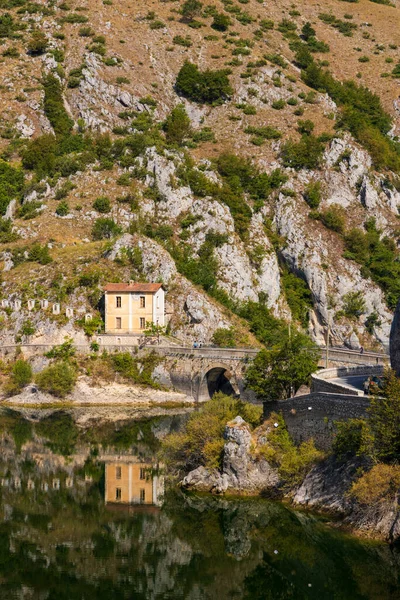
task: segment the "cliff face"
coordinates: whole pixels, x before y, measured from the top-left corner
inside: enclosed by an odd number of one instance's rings
[[[160,279],[168,286],[172,332],[181,337],[209,342],[215,329],[235,326],[243,340],[245,326],[208,294],[230,306],[248,301],[266,303],[274,315],[299,321],[293,289],[287,282],[288,271],[303,281],[310,292],[308,329],[317,342],[323,342],[329,318],[333,343],[377,346],[388,343],[393,298],[387,301],[390,276],[376,276],[369,265],[354,261],[345,246],[346,234],[355,227],[361,230],[374,218],[380,237],[396,238],[400,188],[394,163],[383,164],[343,127],[343,107],[324,91],[313,90],[304,83],[295,54],[299,44],[310,48],[316,63],[327,62],[337,82],[355,77],[378,95],[392,122],[385,140],[397,140],[400,117],[396,74],[398,8],[367,2],[352,5],[350,16],[341,4],[332,0],[324,9],[336,15],[333,21],[315,3],[303,2],[286,14],[278,2],[267,5],[251,0],[245,5],[223,2],[216,7],[207,0],[188,16],[183,3],[155,2],[151,7],[143,0],[101,4],[88,0],[84,6],[44,5],[4,0],[0,5],[3,44],[0,137],[2,156],[0,179],[3,216],[12,221],[2,224],[3,298],[11,303],[2,310],[4,342],[23,336],[25,321],[31,320],[37,341],[79,336],[78,319],[88,312],[97,315],[101,284],[110,279]],[[227,69],[231,91],[217,103],[197,102],[178,95],[174,84],[185,60],[196,64],[201,71]],[[282,157],[288,139],[297,143],[304,135],[319,137],[323,151],[317,163],[291,166]],[[239,168],[248,158],[263,177],[281,168],[280,184],[269,181],[267,194],[261,195],[240,177]],[[27,309],[27,299],[58,301],[75,309],[75,317],[69,321]],[[164,122],[173,108],[182,103],[188,119],[175,141]],[[227,174],[217,160],[226,151],[239,157],[235,173]],[[97,235],[93,228],[99,219],[112,219],[117,227]],[[35,242],[48,246],[52,263],[30,251]],[[306,194],[318,188],[318,204],[312,210]],[[352,293],[364,300],[356,311],[348,308]],[[218,28],[214,21],[216,13],[225,15],[226,26]],[[106,245],[113,236],[122,254]],[[23,299],[22,309],[14,310],[14,299]],[[107,197],[110,203],[94,205],[98,197]],[[332,208],[341,223],[332,225]],[[200,266],[208,267],[207,274],[199,274]],[[307,22],[314,32],[303,33]],[[41,136],[56,134],[58,140]]]

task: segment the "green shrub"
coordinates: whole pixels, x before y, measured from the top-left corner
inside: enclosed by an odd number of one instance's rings
[[[171,111],[166,120],[163,127],[166,135],[167,142],[181,145],[186,138],[190,137],[191,131],[191,122],[183,104],[180,104]]]
[[[280,475],[284,481],[284,485],[290,487],[300,484],[304,476],[311,466],[323,458],[323,453],[317,450],[312,439],[303,442],[298,446],[295,445],[289,434],[282,416],[272,412],[270,419],[271,423],[277,423],[279,427],[272,427],[268,435],[267,442],[261,449],[260,454],[271,464],[278,469]]]
[[[60,19],[60,23],[80,24],[87,23],[89,19],[83,15],[81,15],[77,13],[71,13]]]
[[[54,347],[48,352],[44,355],[48,358],[54,358],[58,360],[66,361],[73,357],[76,353],[76,349],[71,339],[68,339],[60,345]]]
[[[10,396],[17,394],[27,385],[32,381],[33,375],[31,365],[26,361],[22,359],[18,359],[12,367],[10,375],[10,381],[6,384],[5,389],[6,394]]]
[[[77,377],[76,371],[72,365],[65,361],[63,362],[56,362],[37,374],[35,380],[39,389],[52,395],[59,398],[63,398],[73,391]]]
[[[34,243],[31,247],[28,252],[28,261],[34,262],[38,262],[39,264],[46,265],[52,262],[52,258],[49,253],[49,249],[47,245],[43,245],[42,247],[40,243]]]
[[[34,334],[36,330],[36,329],[32,322],[28,319],[29,320],[24,321],[20,330],[20,334],[22,335],[29,336]]]
[[[230,85],[228,76],[230,72],[229,70],[215,70],[217,71],[208,70],[201,72],[195,64],[186,61],[180,70],[177,77],[176,84],[176,91],[191,100],[201,103],[220,104],[228,100],[232,93],[232,89]]]
[[[400,466],[396,465],[377,464],[373,466],[371,470],[363,474],[358,480],[353,483],[349,494],[361,504],[367,506],[378,506],[384,503],[390,505],[396,502],[398,490],[400,485]]]
[[[28,142],[28,143],[22,152],[22,164],[24,168],[35,171],[39,178],[51,173],[54,171],[56,160],[57,142],[55,136],[51,134],[45,134]]]
[[[231,23],[229,16],[222,13],[217,13],[214,17],[211,27],[216,30],[224,32],[228,29]]]
[[[344,254],[346,258],[354,260],[361,265],[361,272],[364,277],[369,277],[381,287],[385,294],[387,303],[390,308],[394,309],[400,294],[400,271],[399,254],[393,239],[386,237],[381,237],[381,233],[376,226],[375,220],[372,219],[366,223],[366,232],[356,228],[349,231],[345,237],[346,250]]]
[[[97,212],[102,213],[109,213],[111,209],[111,204],[109,198],[105,196],[101,196],[97,198],[96,199],[93,204],[93,207]]]
[[[22,170],[13,167],[4,161],[0,159],[0,215],[5,215],[9,202],[13,199],[20,199],[24,184],[24,174]]]
[[[364,296],[361,291],[348,292],[343,298],[343,312],[346,317],[351,318],[358,318],[365,313],[366,307]]]
[[[214,332],[211,340],[214,345],[224,348],[232,347],[236,347],[235,335],[236,333],[234,327],[228,328],[217,328]]]
[[[65,216],[69,214],[69,206],[67,202],[66,201],[62,201],[57,207],[55,211],[58,216]]]
[[[281,280],[286,298],[294,320],[300,322],[303,328],[307,328],[309,320],[309,313],[313,305],[311,292],[306,282],[301,278],[287,271],[282,274]]]
[[[34,56],[40,55],[45,53],[48,45],[48,41],[46,35],[42,32],[38,31],[34,31],[32,34],[30,39],[28,43],[28,53]]]
[[[306,187],[303,193],[303,197],[311,209],[316,209],[319,207],[321,200],[321,181],[311,181]]]
[[[343,459],[347,454],[358,455],[363,447],[363,442],[366,430],[366,421],[362,419],[355,419],[353,418],[346,421],[335,423],[336,429],[335,435],[332,448],[335,455]]]
[[[0,243],[8,243],[14,241],[19,238],[18,234],[13,231],[13,227],[11,219],[0,218]]]
[[[139,358],[132,356],[129,352],[113,354],[110,359],[113,369],[120,374],[126,379],[132,381],[133,383],[150,386],[155,389],[159,389],[160,385],[153,379],[152,374],[155,368],[162,360],[162,358],[154,352],[151,352],[146,355]]]
[[[184,37],[179,35],[178,36],[174,36],[173,41],[174,44],[179,45],[185,47],[190,47],[194,44],[189,36]]]
[[[313,135],[303,135],[300,141],[296,143],[292,140],[287,141],[283,146],[281,152],[281,157],[284,167],[291,167],[297,170],[304,168],[309,169],[313,169],[318,168],[321,160],[324,149],[324,145]]]
[[[345,221],[344,217],[343,210],[339,205],[332,204],[330,207],[318,214],[322,223],[329,229],[338,233],[343,233],[345,228]]]
[[[299,120],[297,123],[299,133],[309,135],[313,132],[315,125],[313,121],[309,120]]]
[[[50,74],[44,79],[43,84],[45,93],[44,104],[44,110],[56,134],[62,135],[66,135],[70,133],[73,126],[73,122],[69,116],[65,108],[62,93],[61,83],[54,75]]]
[[[110,239],[117,236],[122,232],[122,228],[116,224],[114,220],[109,218],[100,218],[95,221],[92,230],[92,236],[94,240]]]

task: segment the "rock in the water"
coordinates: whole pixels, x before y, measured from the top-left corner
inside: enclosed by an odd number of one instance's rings
[[[266,489],[276,487],[279,483],[279,477],[277,471],[271,467],[265,459],[253,456],[251,452],[252,438],[248,424],[239,416],[226,425],[224,436],[225,441],[223,463],[221,472],[200,467],[190,472],[184,479],[182,483],[183,487],[220,494],[228,490],[232,492],[258,493]]]

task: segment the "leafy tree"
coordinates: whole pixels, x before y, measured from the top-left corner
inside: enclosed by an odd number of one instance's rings
[[[185,139],[189,137],[191,133],[191,122],[183,104],[180,104],[171,111],[166,120],[163,127],[166,134],[166,138],[169,143],[174,143],[181,145]]]
[[[177,77],[176,84],[176,91],[183,96],[200,103],[216,104],[220,104],[227,100],[231,96],[232,92],[228,76],[231,70],[208,70],[201,72],[195,64],[186,61],[180,70]]]
[[[182,17],[183,15],[184,20],[189,22],[193,20],[196,16],[200,16],[203,4],[198,0],[186,0],[183,5],[181,11]]]
[[[113,219],[107,218],[100,218],[95,221],[92,230],[92,236],[94,240],[110,239],[120,234],[122,230]]]
[[[158,343],[159,343],[160,337],[166,334],[166,327],[158,324],[151,321],[147,321],[146,323],[146,327],[143,333],[146,338],[157,338]]]
[[[267,400],[276,400],[288,398],[295,394],[301,385],[307,384],[312,373],[316,371],[320,356],[319,348],[305,335],[295,331],[289,339],[287,334],[282,343],[270,349],[261,350],[247,370],[245,379],[247,387],[253,390],[259,398]]]
[[[48,41],[46,36],[43,32],[39,31],[34,31],[28,43],[28,53],[34,56],[40,55],[45,53],[48,45]]]

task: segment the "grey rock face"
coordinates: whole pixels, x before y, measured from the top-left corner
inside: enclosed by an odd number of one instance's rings
[[[395,371],[397,376],[400,376],[400,299],[397,305],[394,316],[390,333],[390,353],[391,367]]]
[[[226,425],[224,436],[225,442],[223,464],[221,472],[200,467],[189,473],[182,481],[183,487],[220,494],[228,490],[234,492],[258,493],[265,489],[276,487],[279,483],[279,477],[276,470],[272,468],[266,460],[251,455],[251,434],[248,424],[239,416]]]

